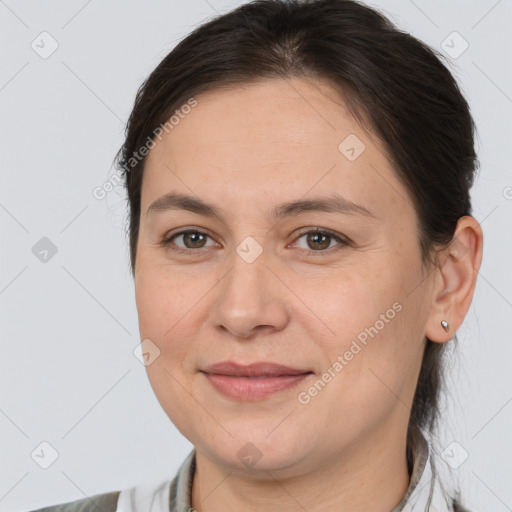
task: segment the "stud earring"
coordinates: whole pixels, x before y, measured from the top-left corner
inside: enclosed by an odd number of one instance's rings
[[[447,333],[449,330],[449,325],[447,321],[446,320],[442,320],[441,323],[441,325],[445,330]]]

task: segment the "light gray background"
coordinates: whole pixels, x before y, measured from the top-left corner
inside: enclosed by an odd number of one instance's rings
[[[154,397],[143,366],[132,353],[139,340],[132,279],[128,267],[128,254],[124,228],[127,215],[121,187],[99,201],[91,193],[113,173],[111,162],[122,141],[123,130],[139,84],[177,42],[201,22],[242,3],[223,0],[111,1],[54,1],[0,0],[0,35],[3,55],[0,76],[0,167],[2,175],[0,194],[1,257],[0,272],[1,357],[0,362],[0,512],[27,510],[165,478],[171,478],[192,446],[173,426]],[[511,226],[512,216],[511,123],[512,105],[511,54],[512,1],[381,0],[372,2],[406,30],[436,48],[455,30],[469,43],[469,48],[453,62],[452,69],[468,98],[479,130],[478,149],[482,167],[473,192],[474,216],[482,223],[485,239],[483,263],[472,307],[459,334],[460,346],[449,362],[451,387],[439,451],[455,440],[458,458],[465,449],[470,456],[453,474],[474,508],[482,512],[512,510],[512,390],[511,379],[512,257]],[[44,440],[59,452],[59,458],[45,471],[30,456]],[[41,58],[30,46],[46,30],[60,45],[48,59]],[[35,257],[31,248],[44,236],[56,245],[58,252],[45,264]]]

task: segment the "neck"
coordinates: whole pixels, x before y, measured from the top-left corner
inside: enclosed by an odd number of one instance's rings
[[[235,470],[230,471],[196,451],[196,469],[193,481],[191,500],[193,509],[202,512],[227,512],[243,510],[249,512],[263,510],[270,512],[295,512],[300,509],[315,512],[330,510],[349,510],[353,512],[389,512],[399,503],[407,490],[410,478],[406,458],[406,432],[395,428],[391,432],[400,433],[390,438],[388,429],[385,433],[366,436],[366,442],[358,443],[358,450],[348,449],[332,455],[330,459],[319,468],[297,475],[289,476],[279,471],[263,471],[250,477]]]

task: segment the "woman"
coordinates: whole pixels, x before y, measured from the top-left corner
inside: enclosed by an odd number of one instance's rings
[[[142,346],[151,386],[168,417],[195,447],[172,480],[151,488],[136,487],[45,509],[73,511],[299,511],[462,511],[463,501],[442,485],[428,440],[435,432],[443,373],[442,354],[469,310],[482,257],[482,230],[472,215],[469,192],[477,165],[472,116],[455,80],[433,50],[397,28],[375,10],[350,0],[261,1],[250,2],[197,28],[165,57],[138,92],[118,162],[126,180],[130,209],[130,247]]]

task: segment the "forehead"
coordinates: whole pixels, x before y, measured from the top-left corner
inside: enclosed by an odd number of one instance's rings
[[[197,97],[197,106],[174,127],[170,135],[176,154],[190,147],[215,149],[217,158],[233,156],[243,158],[245,154],[256,153],[259,164],[276,155],[299,160],[305,155],[315,156],[315,149],[321,153],[327,149],[334,149],[334,155],[339,157],[338,144],[350,133],[356,132],[362,137],[369,137],[351,116],[338,93],[326,84],[301,78],[268,80],[263,82],[240,85],[204,93]]]
[[[295,78],[286,80],[278,79],[204,93],[196,97],[197,105],[176,124],[149,153],[146,161],[143,185],[143,205],[170,190],[189,188],[202,197],[231,199],[233,205],[243,206],[244,201],[257,197],[259,201],[276,201],[283,195],[295,198],[304,196],[311,190],[316,194],[336,190],[350,199],[374,204],[374,209],[385,209],[387,203],[407,194],[399,182],[379,142],[351,116],[340,94],[327,84]]]

